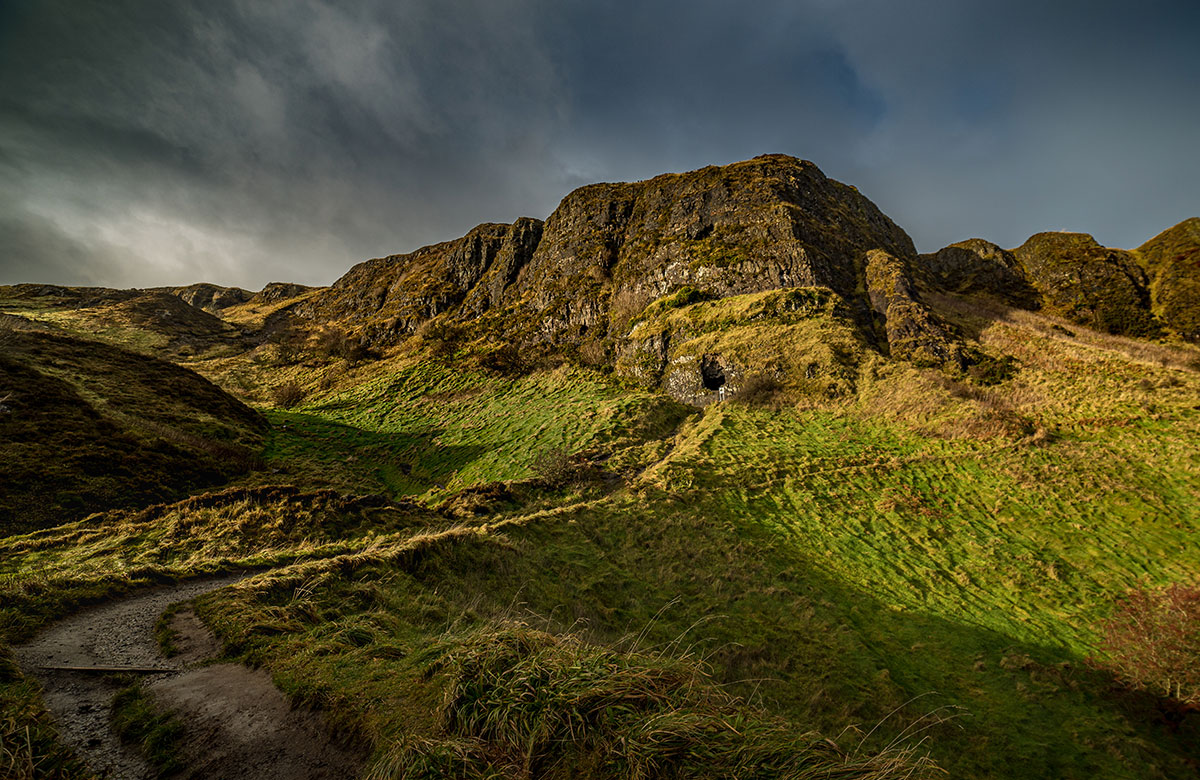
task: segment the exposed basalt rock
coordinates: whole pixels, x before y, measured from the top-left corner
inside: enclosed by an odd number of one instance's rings
[[[511,225],[487,224],[478,226],[461,239],[421,248],[412,253],[371,260],[357,265],[327,289],[296,308],[298,315],[320,320],[341,320],[351,322],[368,342],[379,345],[394,344],[415,330],[423,322],[460,306],[467,312],[478,314],[499,302],[504,290],[528,261],[541,235],[542,222],[524,217]]]
[[[1085,326],[1120,335],[1151,337],[1161,333],[1161,324],[1150,311],[1150,278],[1132,253],[1099,245],[1091,236],[1079,233],[1050,232],[1035,234],[1013,252],[1026,277],[1039,294],[1044,308]]]
[[[191,306],[213,313],[218,312],[229,307],[247,302],[253,296],[249,291],[235,287],[224,287],[208,283],[198,283],[183,287],[175,288],[163,291],[172,293]]]
[[[1156,236],[1135,250],[1151,277],[1150,287],[1152,311],[1185,340],[1200,344],[1200,218],[1190,218]]]
[[[949,245],[935,253],[920,255],[918,267],[931,285],[951,292],[989,295],[1020,307],[1035,308],[1039,305],[1037,291],[1030,285],[1013,253],[985,240],[976,238]]]
[[[299,296],[313,289],[312,287],[294,283],[273,282],[265,285],[263,289],[248,299],[253,303],[274,303]]]
[[[741,380],[746,373],[745,367],[734,360],[719,354],[694,355],[685,353],[671,360],[662,383],[662,389],[674,398],[686,403],[702,406],[736,391]]]
[[[685,285],[715,298],[797,286],[826,286],[853,303],[868,322],[866,302],[861,298],[862,260],[867,250],[881,248],[904,257],[916,254],[909,237],[855,189],[826,178],[814,164],[775,154],[736,164],[662,176],[633,184],[600,184],[582,188],[568,195],[547,221],[542,242],[516,284],[511,300],[539,320],[539,333],[546,339],[567,340],[600,326],[612,338],[622,338],[630,322],[647,304]]]
[[[866,281],[869,298],[875,311],[883,317],[889,349],[892,357],[908,360],[919,365],[965,368],[966,362],[961,342],[955,334],[931,312],[919,297],[907,266],[903,260],[880,249],[867,252]]]
[[[643,384],[676,388],[679,399],[717,394],[702,375],[693,334],[671,328],[630,330],[646,318],[647,307],[687,292],[685,305],[777,290],[825,289],[865,343],[884,344],[880,320],[866,294],[867,253],[879,249],[906,268],[916,254],[910,238],[855,189],[826,178],[814,164],[780,154],[632,183],[588,185],[569,194],[544,224],[535,219],[479,226],[461,239],[357,265],[335,284],[295,306],[296,314],[318,320],[343,322],[372,345],[395,345],[435,316],[475,324],[474,337],[484,333],[541,349],[581,349],[614,356],[619,373]],[[896,331],[907,339],[897,352],[931,362],[941,354],[954,366],[960,363],[951,335],[919,302],[902,311],[901,298],[916,296],[908,283],[888,300]],[[718,351],[713,354],[731,386],[741,370],[737,361]]]

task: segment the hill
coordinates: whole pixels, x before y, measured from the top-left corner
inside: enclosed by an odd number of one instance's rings
[[[152,582],[251,567],[264,569],[235,588],[203,597],[196,610],[223,642],[225,658],[267,668],[295,704],[316,707],[361,744],[370,777],[860,776],[876,778],[938,776],[922,753],[954,778],[1188,778],[1200,763],[1200,718],[1154,691],[1126,684],[1100,646],[1101,624],[1131,587],[1200,582],[1200,352],[1185,326],[1196,221],[1187,221],[1133,251],[1108,250],[1082,234],[1040,234],[1012,251],[975,238],[925,256],[863,195],[798,159],[774,156],[636,183],[591,185],[568,195],[550,218],[479,226],[460,239],[357,265],[330,288],[286,289],[214,307],[204,290],[185,292],[220,322],[210,346],[174,358],[260,408],[269,431],[211,396],[163,393],[179,425],[202,408],[256,450],[264,469],[230,476],[233,487],[177,501],[117,509],[28,535],[0,539],[0,630],[10,643],[72,607]],[[19,288],[0,296],[4,312],[77,334],[146,291],[67,293]],[[95,361],[55,375],[82,399],[95,374],[113,397],[141,358],[119,347],[183,338],[165,320],[128,317]],[[0,736],[23,733],[45,767],[64,757],[26,679],[0,665]],[[72,339],[41,334],[45,355],[21,358],[21,372],[84,359]],[[145,385],[121,403],[150,404],[153,394]]]
[[[511,225],[482,225],[459,240],[361,264],[297,309],[297,314],[318,321],[340,321],[374,345],[394,346],[434,320],[466,326],[460,338],[513,344],[527,351],[568,350],[599,366],[611,366],[648,387],[665,387],[678,398],[716,398],[716,387],[705,387],[700,366],[704,343],[689,344],[691,332],[642,328],[643,314],[706,300],[727,299],[798,287],[816,288],[847,323],[853,340],[936,364],[964,362],[951,336],[922,303],[909,278],[915,251],[908,236],[856,190],[826,178],[814,164],[782,156],[766,156],[742,163],[662,176],[639,183],[594,185],[571,192],[545,222],[525,218]],[[710,358],[735,387],[736,378],[764,370],[757,364],[774,356],[713,352]],[[687,357],[693,361],[690,381],[663,376],[666,366]],[[745,341],[750,334],[730,334],[729,339]]]
[[[1005,250],[980,238],[958,243],[920,258],[925,280],[945,291],[989,295],[1020,307],[1054,312],[1076,323],[1117,335],[1155,338],[1169,331],[1180,339],[1197,344],[1200,339],[1200,310],[1195,302],[1200,301],[1200,218],[1188,219],[1130,251],[1104,247],[1088,234],[1063,232],[1039,233],[1014,250]]]
[[[175,498],[223,483],[248,470],[258,457],[267,425],[263,417],[194,373],[169,363],[98,342],[31,330],[4,330],[0,366],[0,386],[4,393],[0,416],[0,469],[5,477],[0,484],[0,528],[7,534],[60,523],[112,507],[142,505]]]

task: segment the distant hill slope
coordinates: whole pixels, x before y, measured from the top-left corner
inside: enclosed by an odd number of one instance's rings
[[[243,349],[242,330],[201,308],[203,298],[195,298],[195,305],[167,289],[127,290],[47,285],[21,284],[0,287],[0,311],[35,320],[43,327],[60,330],[83,338],[99,340],[160,357],[180,358],[213,350]]]
[[[1159,234],[1133,251],[1103,247],[1089,234],[1052,231],[1036,234],[1015,250],[1005,250],[980,238],[960,242],[919,258],[923,277],[934,286],[947,291],[990,295],[1023,308],[1044,309],[1082,325],[1116,335],[1152,338],[1171,332],[1185,341],[1200,343],[1200,218],[1191,218]]]
[[[1194,343],[1200,343],[1200,218],[1190,218],[1152,238],[1134,251],[1151,276],[1150,291],[1155,313],[1183,338]]]
[[[268,426],[261,416],[193,372],[170,363],[97,342],[40,332],[0,330],[0,442],[0,534],[59,524],[105,508],[136,506],[180,497],[192,490],[218,485],[251,467]]]

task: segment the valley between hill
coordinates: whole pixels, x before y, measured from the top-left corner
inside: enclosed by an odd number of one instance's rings
[[[74,610],[149,586],[254,568],[264,570],[238,587],[199,597],[194,611],[221,641],[221,659],[266,669],[293,704],[317,710],[364,758],[364,777],[743,777],[1186,778],[1200,767],[1198,715],[1121,681],[1100,647],[1100,625],[1129,588],[1200,581],[1200,359],[1190,290],[1200,277],[1200,220],[1189,220],[1131,251],[1107,249],[1078,234],[1042,234],[1010,252],[978,239],[919,256],[906,235],[854,189],[825,178],[813,164],[776,156],[638,183],[589,186],[569,195],[550,219],[481,226],[460,240],[361,264],[328,289],[275,285],[257,294],[205,285],[142,292],[25,285],[0,289],[3,465],[10,478],[0,488],[0,633],[10,646]],[[15,777],[86,777],[88,770],[58,736],[37,687],[6,651],[0,662],[0,763]]]

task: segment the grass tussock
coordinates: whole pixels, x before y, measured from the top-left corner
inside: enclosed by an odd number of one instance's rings
[[[113,700],[112,727],[121,740],[136,747],[161,777],[169,776],[183,769],[184,765],[178,749],[184,733],[184,725],[176,717],[158,710],[151,695],[139,683],[134,682],[117,693]]]
[[[90,780],[95,776],[73,754],[58,741],[51,719],[42,706],[38,685],[22,676],[8,648],[0,644],[0,776],[8,780]]]
[[[424,675],[442,677],[444,686],[433,736],[403,740],[383,752],[368,776],[374,780],[391,780],[455,776],[521,778],[577,777],[581,771],[590,778],[721,778],[730,777],[881,780],[933,776],[936,768],[913,747],[892,746],[875,756],[848,752],[821,735],[800,732],[789,724],[750,707],[715,685],[704,665],[693,657],[650,653],[628,653],[594,647],[573,636],[548,634],[518,622],[506,622],[447,637],[426,652]]]

